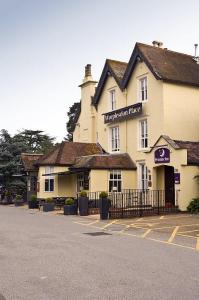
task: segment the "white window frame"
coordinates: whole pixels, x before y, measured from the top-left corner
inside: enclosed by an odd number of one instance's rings
[[[110,170],[109,175],[109,184],[108,188],[109,192],[121,192],[122,190],[122,174],[121,170]],[[111,187],[112,185],[112,190],[110,190],[110,185]],[[111,182],[111,185],[110,184]]]
[[[54,192],[55,187],[55,183],[54,176],[50,175],[46,176],[45,175],[44,186],[44,192]],[[45,174],[50,174],[54,172],[54,167],[52,166],[48,166],[46,167],[45,168]],[[50,189],[51,185],[51,181],[53,180],[53,188],[52,190]],[[48,181],[48,188],[46,191],[46,181]]]
[[[111,152],[119,152],[120,150],[120,141],[119,126],[113,126],[115,127],[110,127],[109,130],[109,145],[110,145],[109,147]]]
[[[145,163],[146,162],[139,162],[138,165],[138,188],[141,190],[147,190],[148,188],[148,169]]]
[[[138,130],[139,132],[139,137],[138,139],[139,143],[138,148],[141,150],[145,150],[149,148],[148,131],[148,120],[146,119],[143,119],[139,120]]]
[[[109,91],[109,97],[110,107],[110,111],[112,111],[116,110],[116,93],[115,89],[113,89]]]
[[[139,101],[142,102],[146,102],[148,99],[148,81],[147,76],[146,76],[139,78]]]
[[[77,192],[82,192],[80,191],[84,190],[84,175],[82,172],[81,174],[77,174]]]

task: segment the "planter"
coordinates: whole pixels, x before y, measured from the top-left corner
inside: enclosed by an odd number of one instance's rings
[[[2,200],[2,204],[6,205],[13,204],[13,200],[12,197],[10,197],[4,196],[6,197]]]
[[[14,205],[17,207],[19,206],[23,206],[24,204],[24,202],[22,201],[15,201]]]
[[[28,208],[31,209],[38,209],[39,207],[38,201],[28,201]]]
[[[80,216],[87,216],[88,214],[88,197],[79,197],[78,201],[79,211]]]
[[[99,199],[100,215],[100,219],[103,220],[107,220],[109,215],[110,200],[107,198],[101,198]]]
[[[43,206],[43,212],[47,212],[54,211],[55,205],[55,203],[44,203]]]
[[[73,204],[75,205],[65,205],[63,206],[64,210],[64,215],[77,215],[77,205]]]

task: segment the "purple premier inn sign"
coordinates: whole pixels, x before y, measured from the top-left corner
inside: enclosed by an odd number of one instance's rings
[[[161,148],[156,149],[154,155],[155,163],[169,163],[170,161],[170,150],[166,148],[161,147]]]

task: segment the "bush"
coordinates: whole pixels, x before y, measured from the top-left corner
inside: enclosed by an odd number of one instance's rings
[[[32,202],[36,202],[37,200],[37,196],[35,195],[31,195],[30,200]]]
[[[45,201],[47,203],[54,203],[54,202],[53,198],[46,198]]]
[[[104,191],[102,191],[99,195],[100,198],[107,198],[108,197],[108,193]]]
[[[11,197],[11,193],[8,189],[5,193],[6,198],[7,197]]]
[[[83,189],[80,193],[80,196],[83,197],[87,197],[87,192],[84,190]]]
[[[22,196],[20,195],[16,195],[15,200],[17,201],[21,201],[22,200]]]
[[[188,212],[193,213],[199,213],[199,198],[196,198],[192,200],[189,204],[187,208]]]
[[[75,202],[76,201],[72,198],[69,198],[65,200],[65,205],[73,205]]]

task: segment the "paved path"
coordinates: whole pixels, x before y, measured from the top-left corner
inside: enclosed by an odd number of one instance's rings
[[[97,231],[102,233],[102,229],[76,223],[81,223],[79,217],[70,217],[30,211],[23,208],[7,207],[0,206],[0,295],[0,299],[33,300],[98,299],[128,299],[132,300],[141,299],[154,300],[175,299],[186,300],[199,299],[199,252],[191,249],[162,243],[156,243],[151,240],[107,231],[106,235],[95,235]],[[94,235],[89,235],[85,233],[93,233]],[[96,221],[91,219],[91,223]]]

